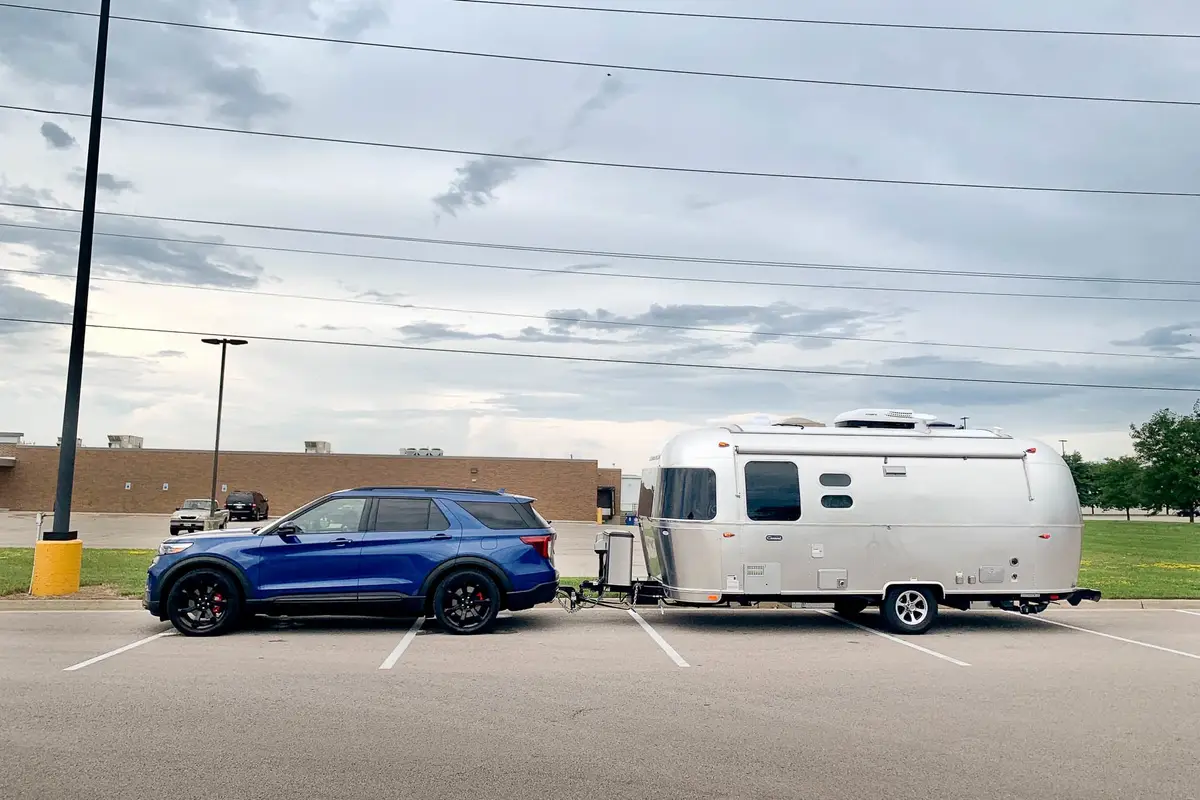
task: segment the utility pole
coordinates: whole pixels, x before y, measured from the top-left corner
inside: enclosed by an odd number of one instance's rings
[[[960,418],[962,422],[962,428],[966,430],[968,418],[970,417],[964,416]]]
[[[78,423],[83,367],[98,175],[103,113],[104,87],[111,0],[101,0],[94,72],[94,81],[79,244],[77,270],[62,430],[52,530],[44,536],[48,541],[70,541],[78,538],[78,533],[70,530],[70,516],[77,449]]]
[[[210,495],[210,500],[215,503],[218,472],[220,435],[223,401],[223,391],[225,371],[227,346],[231,345],[236,346],[244,345],[248,343],[246,339],[214,338],[204,338],[201,342],[211,345],[220,345],[221,353],[217,413]]]

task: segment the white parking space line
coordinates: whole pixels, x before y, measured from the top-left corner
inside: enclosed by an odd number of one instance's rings
[[[1025,617],[1042,623],[1054,625],[1111,639],[1190,658],[1200,660],[1200,655],[1130,639],[1102,632],[1084,628],[1053,620],[1030,615]]]
[[[424,617],[418,617],[400,642],[378,668],[380,670],[391,670],[403,655],[419,631],[425,620]]]
[[[843,623],[910,648],[963,667],[970,667],[969,663],[929,649],[884,632],[863,625],[844,618],[827,609],[814,609],[819,613],[826,615]]]
[[[631,616],[675,663],[678,667],[685,668],[690,666],[669,643],[667,643],[657,631],[653,628],[633,609],[628,609],[628,612]]]
[[[75,671],[86,667],[145,644],[160,638],[177,634],[176,630],[169,630],[150,636],[84,661],[65,668],[63,671]]]
[[[1174,609],[1180,613],[1182,613],[1196,616],[1200,616],[1200,611],[1196,611],[1179,609]]]

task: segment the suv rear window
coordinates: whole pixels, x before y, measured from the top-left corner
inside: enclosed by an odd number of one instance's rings
[[[252,493],[246,492],[233,492],[228,495],[227,502],[254,502],[254,497]]]
[[[532,507],[529,503],[458,501],[458,505],[489,529],[508,530],[542,529],[548,527],[544,519]]]

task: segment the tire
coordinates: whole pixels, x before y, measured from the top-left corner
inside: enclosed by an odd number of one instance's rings
[[[235,579],[228,573],[222,570],[209,568],[197,568],[184,573],[173,582],[166,599],[167,616],[178,631],[185,636],[215,636],[230,632],[236,628],[243,618],[241,595]]]
[[[849,618],[856,617],[864,611],[869,604],[867,600],[862,598],[845,598],[834,602],[834,611],[840,616]]]
[[[488,632],[493,627],[501,606],[501,592],[495,580],[484,571],[476,569],[454,570],[440,581],[433,594],[433,612],[438,622],[447,632],[458,635],[470,635]]]
[[[935,593],[929,586],[901,586],[890,588],[884,599],[881,608],[886,627],[896,634],[913,635],[921,634],[928,630],[937,618],[938,605]]]

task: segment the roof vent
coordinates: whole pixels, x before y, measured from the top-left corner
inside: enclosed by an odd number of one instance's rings
[[[789,417],[772,424],[775,426],[808,428],[806,427],[825,427],[824,423],[801,417]]]
[[[837,415],[833,425],[840,428],[874,428],[897,429],[927,429],[927,423],[935,421],[936,417],[932,415],[916,413],[910,409],[858,409]]]

